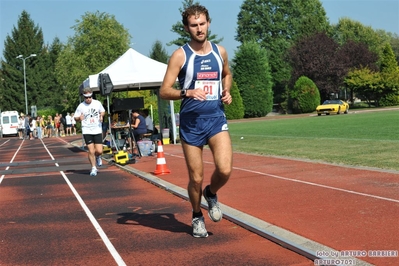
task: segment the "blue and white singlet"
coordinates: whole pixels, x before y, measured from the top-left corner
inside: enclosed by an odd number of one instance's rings
[[[210,52],[204,55],[200,55],[195,53],[188,44],[186,44],[180,48],[185,52],[185,61],[179,73],[178,78],[181,88],[188,89],[202,88],[204,90],[209,92],[207,95],[207,100],[203,101],[196,100],[192,98],[185,98],[182,100],[180,112],[181,117],[188,118],[203,118],[224,116],[224,107],[221,100],[222,86],[222,79],[223,61],[219,49],[216,44],[209,42],[212,48]]]

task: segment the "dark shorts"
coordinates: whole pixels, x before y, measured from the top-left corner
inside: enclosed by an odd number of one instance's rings
[[[207,118],[198,118],[194,119],[190,118],[186,119],[180,117],[180,125],[179,130],[180,136],[184,141],[190,145],[195,146],[202,146],[207,144],[209,139],[215,135],[223,131],[228,131],[227,121],[225,116],[219,116],[221,117]]]
[[[103,143],[102,134],[98,134],[94,135],[90,134],[87,134],[83,135],[86,145],[93,144],[93,143],[96,144],[101,144]]]
[[[68,128],[72,128],[72,124],[67,124],[66,127]]]

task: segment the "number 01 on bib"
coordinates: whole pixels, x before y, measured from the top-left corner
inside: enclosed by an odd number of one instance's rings
[[[220,93],[219,81],[207,81],[197,80],[195,83],[195,88],[199,88],[209,93],[206,96],[206,100],[218,100]]]

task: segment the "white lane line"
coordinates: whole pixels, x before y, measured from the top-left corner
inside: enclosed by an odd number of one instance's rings
[[[348,193],[353,194],[369,197],[377,199],[399,203],[399,200],[394,199],[385,197],[378,196],[370,194],[360,192],[356,192],[356,191],[339,188],[325,185],[315,183],[301,180],[293,179],[276,175],[269,174],[256,171],[252,171],[250,170],[237,167],[233,167],[233,169],[235,169],[260,175],[267,176],[283,180],[295,182],[309,185],[335,190]]]
[[[49,155],[52,160],[54,161],[55,159],[54,158],[48,149],[46,145],[42,139],[39,140],[43,143],[42,144]],[[57,165],[56,165],[57,167],[59,166]]]
[[[77,199],[82,207],[100,236],[106,246],[113,257],[117,264],[118,265],[126,265],[122,258],[116,250],[99,224],[82,199],[69,180],[62,170],[61,172],[60,170],[61,175],[62,175]]]
[[[241,170],[242,171],[256,174],[260,175],[267,176],[283,180],[295,182],[314,186],[335,190],[352,194],[364,196],[373,198],[392,202],[399,203],[399,200],[385,197],[378,196],[370,194],[359,192],[354,191],[330,186],[319,184],[311,182],[294,179],[289,178],[271,174],[245,169],[246,168],[233,167],[233,169]],[[167,154],[174,157],[185,158],[182,156],[174,155],[172,154]],[[204,163],[211,164],[215,164],[212,162],[208,162],[204,161]]]
[[[14,160],[17,154],[21,148],[23,143],[26,140],[22,140],[18,148],[14,154],[10,162],[9,161],[10,165]],[[0,185],[5,177],[4,173],[0,178]],[[7,171],[10,167],[11,166],[8,166],[4,169]]]
[[[102,240],[113,257],[117,264],[117,265],[124,266],[126,265],[122,258],[116,250],[103,230],[91,212],[69,180],[66,175],[63,171],[60,171],[60,175],[61,174],[73,193],[83,209],[90,220],[92,224],[100,236]],[[52,159],[53,160],[55,160],[43,141],[42,142],[43,144],[48,153]],[[59,163],[55,163],[56,166],[59,167]]]
[[[18,148],[14,154],[10,162],[10,164],[13,162],[17,154],[22,147],[23,144],[25,140],[23,140],[20,144]],[[9,165],[6,169],[7,171],[9,169]]]
[[[0,144],[0,147],[6,144],[6,143],[10,141],[10,139],[7,139],[4,143]]]

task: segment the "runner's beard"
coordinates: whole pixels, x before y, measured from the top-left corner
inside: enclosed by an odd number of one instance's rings
[[[199,43],[203,43],[207,40],[208,32],[207,30],[204,34],[204,37],[199,37],[195,34],[190,33],[191,37],[191,39],[192,39],[197,42]]]

